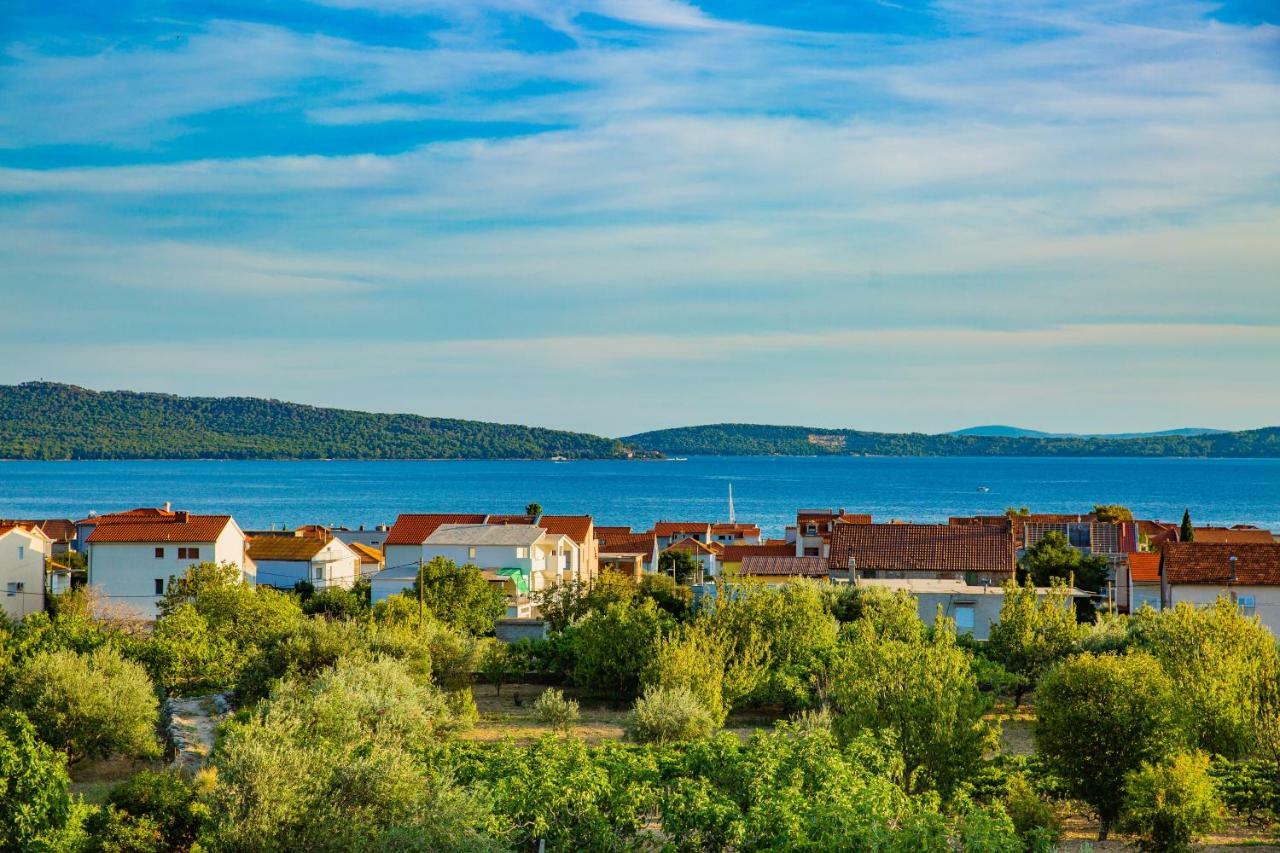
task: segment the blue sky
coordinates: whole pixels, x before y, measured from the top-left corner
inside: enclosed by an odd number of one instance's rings
[[[318,404],[521,422],[618,434],[656,427],[728,420],[931,432],[996,421],[1067,432],[1193,426],[1251,427],[1280,422],[1280,15],[1274,4],[1122,0],[920,2],[600,0],[322,0],[310,3],[9,0],[0,25],[0,383],[40,377],[104,388],[269,396]]]

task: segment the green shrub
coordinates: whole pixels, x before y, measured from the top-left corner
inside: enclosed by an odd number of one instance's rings
[[[575,626],[575,660],[573,680],[578,685],[622,699],[634,697],[639,691],[642,673],[652,658],[659,640],[670,625],[670,617],[659,610],[652,600],[647,599],[633,606],[621,603],[611,603],[602,611],[592,611]]]
[[[1035,790],[1025,775],[1020,774],[1011,777],[1006,785],[1005,808],[1017,835],[1022,840],[1027,850],[1034,851],[1043,849],[1052,850],[1062,834],[1062,824],[1056,808]]]
[[[690,688],[677,686],[669,688],[657,687],[647,688],[629,716],[626,725],[628,736],[639,742],[664,744],[679,741],[686,741],[708,736],[716,727],[711,714],[703,705],[695,693]]]
[[[468,687],[450,691],[446,695],[447,706],[458,728],[472,728],[479,719],[479,713],[472,690]]]
[[[151,681],[140,665],[124,658],[109,645],[83,655],[68,651],[41,652],[27,660],[15,679],[7,701],[10,707],[25,713],[35,725],[42,739],[65,752],[72,762],[91,757],[106,757],[114,753],[137,757],[151,757],[160,753],[155,733],[158,717],[158,701]]]
[[[1202,753],[1183,753],[1162,764],[1144,763],[1140,768],[1129,773],[1125,780],[1125,807],[1120,820],[1120,828],[1140,836],[1139,848],[1152,853],[1178,853],[1189,850],[1191,842],[1196,836],[1212,829],[1220,822],[1221,805],[1209,769],[1209,757]]]
[[[538,721],[551,726],[554,730],[569,733],[577,722],[579,718],[579,706],[576,700],[566,699],[561,691],[557,689],[548,689],[543,691],[533,703],[534,716]]]
[[[369,611],[369,602],[354,590],[349,590],[338,587],[329,587],[313,594],[303,601],[302,610],[308,615],[316,615],[331,619],[354,619]]]
[[[144,771],[112,789],[105,806],[88,821],[87,828],[91,836],[91,849],[103,851],[185,851],[190,849],[196,838],[205,811],[190,784],[179,773]]]
[[[1275,761],[1257,759],[1241,762],[1233,762],[1217,756],[1209,767],[1223,804],[1235,814],[1244,818],[1247,823],[1255,825],[1269,825],[1280,819],[1280,766]]]
[[[30,849],[43,836],[62,827],[67,823],[71,807],[68,791],[69,780],[65,767],[65,757],[38,739],[35,728],[23,714],[8,710],[0,710],[0,850],[15,851]]]

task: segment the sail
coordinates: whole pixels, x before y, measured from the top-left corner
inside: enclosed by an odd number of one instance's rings
[[[729,482],[728,489],[728,521],[731,525],[735,523],[735,515],[732,484]]]

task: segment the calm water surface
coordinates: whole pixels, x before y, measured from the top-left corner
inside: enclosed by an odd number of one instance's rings
[[[738,519],[755,521],[777,535],[799,507],[841,507],[873,514],[877,520],[944,521],[951,514],[1000,513],[1006,506],[1028,506],[1040,512],[1079,512],[1099,502],[1125,503],[1141,516],[1177,521],[1187,506],[1197,523],[1249,523],[1280,530],[1280,460],[969,458],[830,458],[695,457],[683,462],[629,462],[213,461],[0,462],[0,516],[72,517],[167,501],[196,512],[230,512],[244,528],[317,522],[349,525],[390,523],[400,511],[447,511],[513,513],[535,500],[552,513],[591,513],[598,523],[648,527],[655,519],[724,519],[728,484],[733,484]]]

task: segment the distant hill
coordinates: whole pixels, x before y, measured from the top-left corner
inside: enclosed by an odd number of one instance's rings
[[[1061,437],[903,433],[885,433],[790,426],[739,424],[718,424],[644,432],[622,439],[630,445],[671,455],[806,455],[945,456],[1121,456],[1144,457],[1280,457],[1280,427],[1197,435],[1171,434],[1137,438]]]
[[[1067,433],[1052,433],[1006,425],[984,425],[954,431],[946,434],[961,436],[1008,437],[1063,438],[1099,438],[1122,439],[1173,436],[1193,436],[1219,434],[1227,432],[1226,430],[1188,427],[1157,431],[1122,433],[1089,433],[1085,434]]]
[[[475,421],[321,408],[258,398],[205,398],[119,391],[99,392],[64,384],[31,381],[17,386],[0,386],[0,459],[117,459],[162,458],[249,459],[254,458],[467,459],[626,458],[630,451],[621,441],[587,434]]]

